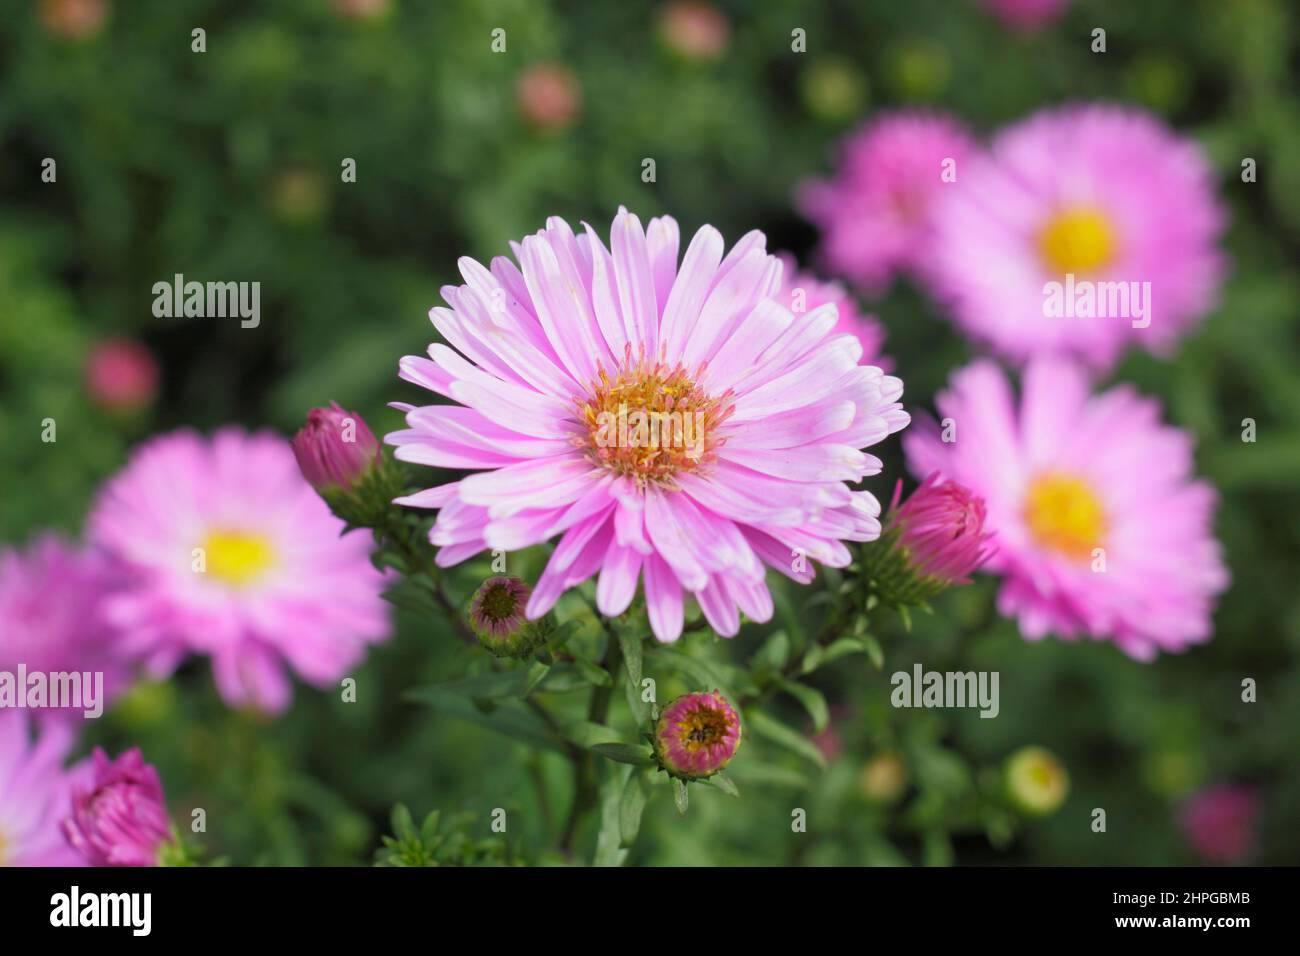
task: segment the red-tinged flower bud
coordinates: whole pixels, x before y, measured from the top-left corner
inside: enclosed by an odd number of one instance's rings
[[[737,712],[717,690],[711,692],[691,693],[677,698],[668,704],[657,721],[653,737],[654,752],[661,768],[671,775],[686,780],[704,779],[721,771],[735,755],[741,742],[741,724]]]
[[[730,40],[731,26],[725,14],[717,7],[701,0],[675,0],[663,8],[660,17],[660,31],[665,44],[676,53],[687,59],[700,62],[715,60],[725,52]]]
[[[317,491],[322,493],[336,489],[351,490],[378,465],[380,458],[380,445],[360,415],[346,411],[332,401],[330,407],[312,409],[305,425],[293,439],[292,446],[302,474]]]
[[[553,62],[541,62],[531,66],[520,76],[517,86],[517,101],[520,112],[529,123],[542,130],[559,130],[571,126],[580,112],[582,99],[581,88],[573,71],[562,64]]]
[[[168,817],[161,784],[156,769],[145,763],[138,747],[128,750],[115,760],[110,760],[102,749],[96,748],[91,759],[88,784],[72,786],[72,815],[63,822],[64,833],[70,845],[95,866],[158,866],[160,851],[170,842]]]
[[[525,611],[531,594],[530,586],[518,578],[506,576],[493,576],[484,582],[471,599],[468,617],[472,629],[482,645],[497,657],[521,659],[530,657],[544,640],[543,628],[527,619]]]

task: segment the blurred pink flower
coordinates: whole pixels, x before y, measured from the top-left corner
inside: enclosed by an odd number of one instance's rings
[[[70,810],[73,775],[61,768],[72,746],[74,734],[70,725],[62,722],[38,724],[21,711],[4,709],[0,711],[0,866],[81,866],[85,861],[67,845],[60,828],[60,822]],[[33,737],[33,729],[39,726],[39,734]]]
[[[945,426],[914,429],[904,441],[910,469],[919,476],[935,471],[984,497],[987,507],[986,527],[996,534],[998,549],[985,568],[1005,578],[997,604],[1002,615],[1018,618],[1023,636],[1038,640],[1050,631],[1070,640],[1081,634],[1112,641],[1131,657],[1151,661],[1159,651],[1175,652],[1209,639],[1214,598],[1229,580],[1212,527],[1217,497],[1209,483],[1192,479],[1192,441],[1186,433],[1160,423],[1160,405],[1121,385],[1093,397],[1082,368],[1060,360],[1038,359],[1027,366],[1018,407],[1004,374],[990,361],[979,361],[957,372],[937,401]]]
[[[1257,842],[1257,825],[1260,809],[1260,800],[1254,788],[1242,785],[1225,783],[1208,787],[1193,795],[1181,809],[1179,820],[1185,839],[1197,855],[1208,864],[1223,865],[1245,863],[1254,855]]]
[[[580,114],[582,103],[582,91],[576,74],[565,64],[547,61],[532,64],[519,77],[516,90],[518,107],[524,118],[535,127],[545,130],[559,130],[571,126]]]
[[[111,411],[132,412],[151,404],[156,396],[159,376],[158,366],[151,352],[137,341],[109,339],[100,342],[93,347],[87,361],[85,373],[88,393],[97,404]]]
[[[718,692],[708,693],[691,693],[675,699],[666,706],[655,725],[654,748],[661,767],[671,775],[686,779],[699,779],[709,777],[725,768],[740,747],[742,730],[739,715],[727,700]]]
[[[836,334],[850,334],[857,338],[863,349],[861,364],[874,365],[887,372],[892,370],[893,361],[881,355],[881,351],[886,334],[884,328],[874,316],[861,311],[854,296],[838,282],[820,279],[809,272],[800,272],[793,256],[785,252],[777,254],[783,268],[782,289],[778,301],[795,313],[810,312],[829,303],[836,307],[839,319],[832,332]]]
[[[109,0],[40,0],[38,9],[40,20],[48,30],[63,38],[76,40],[91,36],[101,31],[109,12]]]
[[[1022,31],[1032,31],[1042,28],[1058,18],[1070,4],[1071,0],[979,0],[982,6],[998,17],[1007,27]]]
[[[948,302],[958,327],[1017,363],[1044,352],[1078,357],[1096,369],[1108,369],[1128,342],[1166,354],[1181,334],[1213,306],[1225,265],[1216,243],[1224,224],[1208,161],[1196,143],[1179,137],[1151,115],[1127,107],[1084,105],[1045,110],[998,134],[988,154],[967,165],[961,189],[946,192],[936,207],[933,269],[927,270],[937,294]]]
[[[253,434],[228,426],[209,439],[187,430],[153,438],[135,451],[125,469],[102,488],[90,516],[91,539],[129,566],[134,576],[128,589],[109,600],[108,612],[158,674],[170,672],[188,652],[211,655],[218,690],[230,705],[250,704],[269,713],[287,708],[292,692],[285,666],[316,687],[332,684],[363,658],[366,646],[386,637],[389,617],[380,594],[384,577],[369,562],[370,539],[362,532],[339,536],[343,526],[301,476],[288,442],[269,432]]]
[[[818,226],[822,234],[818,254],[828,269],[874,292],[883,289],[897,272],[922,270],[931,251],[932,208],[939,194],[956,186],[964,174],[966,161],[977,148],[962,124],[949,116],[916,111],[882,113],[849,136],[839,147],[836,173],[829,179],[808,181],[798,187],[797,204],[803,214]],[[945,181],[945,161],[952,160],[953,181]]]
[[[292,448],[303,477],[319,492],[335,488],[350,489],[379,463],[380,445],[364,420],[358,414],[346,411],[334,401],[327,408],[315,408],[310,411],[306,423],[292,441]]]
[[[579,237],[559,218],[513,247],[523,269],[501,256],[487,269],[468,258],[459,260],[467,284],[441,290],[451,308],[432,308],[430,318],[447,343],[430,346],[430,359],[408,356],[399,363],[402,377],[461,404],[403,405],[410,428],[386,436],[405,462],[480,472],[397,501],[402,504],[441,509],[431,535],[441,566],[453,565],[487,548],[517,550],[562,535],[526,609],[533,620],[547,612],[563,592],[600,572],[595,598],[601,612],[614,617],[629,607],[643,573],[650,624],[660,641],[674,641],[682,631],[684,591],[694,594],[714,631],[727,637],[738,633],[740,610],[756,621],[769,620],[774,606],[765,582],[764,563],[803,583],[813,579],[812,561],[843,568],[852,560],[843,540],[872,540],[880,534],[879,503],[868,491],[852,491],[847,483],[880,472],[881,461],[861,451],[907,425],[899,380],[858,362],[863,350],[856,337],[831,333],[839,318],[827,307],[795,316],[776,300],[782,271],[760,232],[747,233],[724,259],[722,236],[709,225],[698,230],[678,267],[678,226],[670,217],[654,219],[644,232],[639,218],[621,209],[612,227],[612,254],[589,226]]]
[[[942,581],[945,585],[970,583],[969,575],[986,562],[996,549],[991,543],[992,534],[986,528],[986,508],[983,499],[955,481],[946,481],[933,471],[900,507],[898,501],[901,490],[901,479],[887,521],[889,526],[899,528],[899,543],[917,574]]]
[[[25,551],[0,547],[0,670],[16,674],[21,663],[29,672],[103,673],[104,700],[98,702],[105,705],[127,688],[131,674],[130,660],[122,634],[108,622],[105,604],[122,583],[122,574],[102,555],[75,547],[55,535],[46,534],[34,539]],[[43,714],[81,718],[86,708],[80,707],[42,710]]]
[[[715,60],[725,52],[730,40],[731,25],[725,14],[716,5],[700,0],[673,0],[661,8],[659,15],[659,26],[661,35],[669,48],[685,58],[701,62]]]
[[[93,866],[153,866],[158,864],[159,849],[169,840],[169,822],[161,783],[154,767],[145,763],[139,748],[133,748],[111,761],[101,748],[96,747],[90,760],[80,766],[82,778],[72,785],[71,814],[63,820],[62,827],[68,843]]]

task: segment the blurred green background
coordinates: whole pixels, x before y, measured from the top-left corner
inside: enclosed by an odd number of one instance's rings
[[[884,671],[855,655],[813,675],[830,706],[829,762],[749,739],[731,771],[743,798],[694,787],[690,814],[679,819],[666,786],[657,789],[629,864],[865,863],[1152,864],[1193,861],[1175,826],[1176,807],[1200,785],[1228,779],[1257,786],[1263,800],[1259,863],[1300,863],[1300,287],[1300,132],[1295,5],[1287,0],[1081,0],[1042,33],[1020,38],[970,0],[717,2],[732,26],[722,55],[704,62],[671,49],[660,34],[661,4],[548,0],[279,0],[275,4],[218,0],[1,0],[0,38],[0,540],[17,543],[42,526],[78,532],[93,490],[145,435],[183,425],[268,424],[290,435],[309,407],[334,399],[363,413],[378,434],[401,424],[386,401],[422,399],[395,376],[398,357],[422,352],[434,334],[425,317],[464,253],[486,261],[555,214],[605,232],[616,207],[677,217],[685,234],[710,221],[732,240],[753,227],[803,257],[816,237],[791,209],[793,185],[826,169],[832,143],[874,111],[912,104],[950,109],[982,135],[1041,106],[1080,98],[1140,103],[1200,140],[1220,173],[1233,269],[1218,309],[1168,362],[1132,355],[1114,374],[1165,400],[1168,418],[1198,436],[1198,467],[1223,493],[1218,527],[1236,583],[1219,606],[1215,640],[1185,655],[1137,665],[1107,644],[1023,643],[1012,625],[990,617],[991,580],[951,593],[911,633],[883,632]],[[273,723],[229,711],[215,698],[205,663],[190,665],[169,684],[142,687],[87,737],[117,749],[137,742],[162,773],[175,817],[205,808],[209,851],[239,864],[369,863],[394,803],[464,815],[455,825],[487,841],[492,809],[507,809],[510,858],[545,863],[570,792],[566,761],[402,698],[403,691],[483,667],[442,621],[402,612],[397,632],[359,671],[357,704],[299,686],[292,713]],[[876,302],[909,406],[924,406],[969,351],[924,296],[904,283]],[[107,336],[139,339],[158,357],[162,377],[157,401],[136,415],[108,414],[89,401],[82,374],[91,346]],[[891,709],[888,674],[918,660],[931,669],[1001,671],[1001,716]],[[1070,796],[1053,817],[1025,823],[984,799],[1005,756],[1026,743],[1047,746],[1069,769]],[[243,330],[236,319],[154,319],[151,286],[173,276],[261,282],[261,327]],[[726,644],[695,633],[679,649],[706,668],[781,655],[817,624],[814,590],[781,589],[778,619]],[[579,93],[572,122],[546,129],[522,116],[517,89],[526,69],[549,61],[569,71]],[[907,787],[890,807],[869,798],[861,770],[882,751],[901,755]],[[783,694],[765,708],[794,727],[811,728],[804,706]],[[662,700],[694,686],[647,658]],[[901,469],[894,441],[873,490],[885,499]],[[487,568],[471,562],[451,580],[465,598]],[[528,553],[510,569],[534,577],[545,554]],[[1259,681],[1258,703],[1240,702],[1242,678]],[[1258,182],[1240,182],[1241,158],[1257,159]],[[1094,26],[1108,30],[1108,52],[1089,51]],[[1092,808],[1107,809],[1108,833],[1090,831]],[[791,53],[792,28],[807,30],[808,52]],[[58,443],[40,441],[42,419],[58,421]],[[807,833],[791,832],[792,808],[807,809]],[[1245,417],[1258,422],[1257,443],[1240,441]],[[57,182],[40,181],[45,157],[57,160]],[[193,28],[206,29],[206,53],[191,52]],[[356,159],[356,183],[340,180],[343,159]],[[645,157],[656,160],[657,182],[641,181]],[[495,28],[506,30],[506,52],[490,50]],[[594,818],[581,842],[590,859]]]

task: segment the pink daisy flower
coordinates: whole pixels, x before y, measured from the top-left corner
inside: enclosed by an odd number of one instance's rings
[[[986,528],[997,534],[997,549],[984,568],[1004,577],[998,603],[1001,614],[1017,618],[1023,636],[1036,640],[1050,631],[1070,640],[1081,634],[1112,641],[1135,659],[1150,660],[1160,651],[1175,652],[1210,638],[1213,599],[1229,582],[1211,526],[1217,497],[1209,484],[1191,479],[1193,443],[1186,433],[1160,423],[1160,406],[1123,385],[1093,397],[1081,367],[1057,359],[1037,359],[1028,366],[1018,407],[1002,371],[985,359],[956,373],[951,388],[936,400],[945,427],[914,430],[904,442],[910,468],[918,475],[937,471],[985,498]]]
[[[334,683],[363,658],[366,646],[387,636],[388,617],[382,597],[383,576],[369,564],[370,541],[363,532],[340,536],[343,526],[302,477],[288,442],[269,432],[253,434],[228,426],[209,439],[187,430],[154,438],[136,450],[126,468],[102,488],[89,520],[92,538],[135,572],[129,589],[111,599],[107,610],[156,673],[169,673],[187,653],[210,654],[218,690],[230,705],[249,704],[267,713],[284,711],[292,694],[286,667],[317,687]]]
[[[854,297],[838,282],[820,279],[810,272],[800,272],[793,256],[784,252],[777,255],[782,265],[783,277],[782,289],[778,301],[795,313],[809,311],[830,303],[836,307],[839,319],[832,332],[836,334],[850,334],[857,338],[863,349],[861,364],[875,365],[888,372],[892,369],[893,361],[882,356],[881,351],[886,334],[884,328],[875,316],[861,312]]]
[[[25,551],[0,547],[0,670],[16,675],[21,664],[28,672],[102,674],[103,705],[126,689],[131,677],[130,659],[119,632],[109,624],[105,611],[106,602],[120,585],[122,576],[103,556],[74,547],[51,533],[36,538]],[[60,710],[51,708],[43,713],[82,717],[86,707]]]
[[[948,300],[959,328],[1017,362],[1044,352],[1072,355],[1101,370],[1110,366],[1127,343],[1136,342],[1153,351],[1166,353],[1186,328],[1212,308],[1225,265],[1216,244],[1224,223],[1206,156],[1195,143],[1179,137],[1149,114],[1123,107],[1084,104],[1040,112],[998,134],[989,153],[970,164],[961,189],[946,192],[937,207],[931,279],[938,294]]]
[[[914,111],[883,113],[854,132],[839,148],[838,169],[830,179],[809,181],[799,188],[796,202],[803,214],[818,226],[822,233],[818,254],[828,269],[870,290],[881,290],[898,271],[921,271],[931,250],[932,209],[938,196],[963,179],[966,159],[974,154],[976,146],[964,127],[950,116]],[[953,181],[945,181],[945,161],[952,160]]]
[[[991,12],[1009,28],[1026,32],[1038,30],[1056,20],[1070,4],[1071,0],[980,0],[981,5]]]
[[[33,723],[24,712],[0,709],[0,866],[84,866],[84,860],[66,843],[59,822],[71,811],[71,788],[75,774],[64,771],[62,765],[73,744],[72,726],[64,722]],[[41,732],[34,738],[31,730],[38,726]]]
[[[564,591],[599,573],[595,599],[601,612],[614,617],[628,608],[642,579],[651,626],[658,639],[672,642],[682,632],[684,595],[694,594],[712,628],[728,637],[738,632],[740,611],[760,622],[773,614],[763,565],[806,583],[813,575],[811,560],[840,568],[851,561],[843,540],[872,540],[880,534],[879,502],[846,483],[879,472],[881,462],[859,450],[904,427],[909,419],[898,402],[903,383],[859,362],[863,346],[854,336],[832,333],[839,319],[832,305],[795,315],[777,301],[782,271],[759,232],[748,233],[724,258],[722,236],[709,225],[698,230],[678,265],[679,227],[670,217],[653,219],[644,231],[638,218],[621,209],[612,226],[612,253],[588,226],[579,237],[559,218],[513,247],[520,265],[500,256],[487,269],[468,258],[459,261],[466,284],[441,290],[450,308],[431,309],[432,322],[449,344],[431,345],[428,358],[405,357],[400,376],[457,403],[403,408],[410,428],[387,435],[400,460],[479,473],[398,500],[400,504],[441,509],[431,534],[441,566],[453,565],[485,549],[518,549],[562,536],[526,607],[532,620],[548,611]]]

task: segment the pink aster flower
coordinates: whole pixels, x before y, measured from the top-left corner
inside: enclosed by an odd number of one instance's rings
[[[21,665],[28,674],[80,673],[84,706],[42,711],[79,718],[91,707],[102,707],[127,687],[131,676],[130,658],[121,635],[108,621],[105,604],[122,583],[122,576],[104,556],[74,547],[51,533],[36,538],[25,551],[0,547],[0,670],[17,675]],[[102,699],[89,700],[102,690]]]
[[[137,449],[126,467],[101,490],[89,520],[92,538],[133,570],[132,585],[109,601],[108,612],[157,673],[166,674],[189,652],[211,655],[217,688],[228,703],[280,713],[292,696],[286,666],[312,685],[325,686],[339,679],[364,656],[366,646],[386,636],[389,620],[380,594],[384,578],[369,564],[369,539],[363,532],[339,536],[343,526],[301,476],[288,442],[268,432],[251,434],[228,426],[209,439],[187,430],[156,437]]]
[[[741,724],[737,712],[718,691],[710,693],[691,693],[678,698],[668,704],[657,720],[653,737],[654,750],[661,767],[671,775],[686,779],[703,779],[721,771],[735,755],[741,743]]]
[[[0,866],[84,866],[84,860],[66,844],[59,823],[70,810],[72,776],[61,767],[73,744],[72,726],[63,722],[35,724],[23,711],[0,709]],[[32,730],[38,725],[41,733],[33,738]]]
[[[819,255],[827,268],[870,290],[884,288],[897,271],[921,270],[931,252],[932,209],[939,194],[954,188],[964,177],[966,159],[975,153],[975,145],[965,128],[950,116],[913,111],[883,113],[857,130],[839,148],[838,169],[830,179],[807,182],[798,189],[797,203],[802,213],[817,225],[822,233]]]
[[[101,748],[96,747],[90,760],[80,767],[83,779],[73,783],[70,813],[61,824],[68,843],[93,866],[153,866],[158,864],[159,849],[170,840],[170,825],[161,783],[156,769],[144,762],[139,748],[130,749],[112,761]]]
[[[839,319],[832,332],[838,334],[850,334],[857,338],[863,349],[862,364],[875,365],[888,372],[892,369],[893,361],[882,356],[881,351],[885,337],[885,330],[875,316],[861,312],[854,297],[838,282],[820,279],[810,272],[800,272],[793,256],[788,253],[781,253],[776,257],[782,262],[783,280],[779,301],[794,313],[809,311],[830,303],[836,307]]]
[[[1179,137],[1151,115],[1127,107],[1086,105],[1047,109],[999,133],[988,154],[968,165],[961,189],[945,193],[936,210],[931,280],[938,294],[949,302],[958,327],[1018,363],[1040,353],[1068,354],[1100,370],[1110,366],[1127,343],[1137,343],[1157,353],[1167,353],[1183,331],[1212,307],[1225,266],[1216,244],[1224,223],[1206,156],[1195,143]]]
[[[1260,806],[1259,794],[1251,787],[1234,784],[1218,784],[1197,792],[1182,808],[1179,815],[1179,823],[1186,839],[1196,854],[1207,863],[1218,865],[1245,863],[1253,854],[1257,844],[1257,828]]]
[[[935,471],[899,506],[901,480],[896,490],[889,517],[889,524],[899,529],[899,545],[918,574],[947,584],[970,584],[969,575],[988,560],[995,549],[990,542],[992,535],[985,529],[986,509],[983,499],[957,482],[944,480]]]
[[[622,209],[612,225],[612,253],[588,226],[579,237],[558,217],[514,247],[520,266],[501,256],[487,269],[467,257],[459,261],[466,284],[441,290],[450,307],[431,309],[432,322],[448,343],[400,362],[401,376],[457,403],[403,408],[410,428],[386,436],[401,460],[479,473],[398,500],[398,504],[441,508],[431,535],[440,565],[453,565],[487,548],[513,550],[562,536],[526,607],[530,619],[546,613],[564,591],[600,572],[595,594],[600,612],[614,617],[628,608],[642,579],[651,626],[659,640],[673,641],[682,633],[684,596],[691,593],[718,634],[735,635],[741,611],[757,622],[769,619],[774,605],[765,583],[765,563],[802,583],[812,580],[812,561],[843,568],[851,559],[843,540],[872,540],[880,534],[879,503],[868,491],[852,491],[846,483],[880,471],[879,460],[859,450],[906,426],[899,380],[859,362],[863,346],[854,336],[833,334],[839,318],[831,305],[795,315],[776,300],[782,269],[759,232],[750,232],[724,258],[722,237],[709,225],[699,229],[678,265],[678,226],[670,217],[654,219],[644,231],[638,218]]]
[[[1058,18],[1070,4],[1071,0],[980,0],[981,5],[992,13],[1008,27],[1016,30],[1028,32],[1040,29]]]
[[[1192,479],[1192,441],[1186,433],[1161,423],[1159,404],[1122,385],[1093,397],[1082,368],[1062,360],[1039,359],[1028,365],[1018,406],[1003,373],[990,361],[979,361],[955,374],[950,389],[937,399],[944,427],[914,430],[904,442],[910,467],[916,475],[937,471],[985,498],[988,526],[997,536],[998,549],[985,568],[1004,577],[998,603],[1001,614],[1018,619],[1023,636],[1036,640],[1050,631],[1070,640],[1081,634],[1114,641],[1124,652],[1142,661],[1210,639],[1213,599],[1229,582],[1211,526],[1217,498],[1210,484]]]

